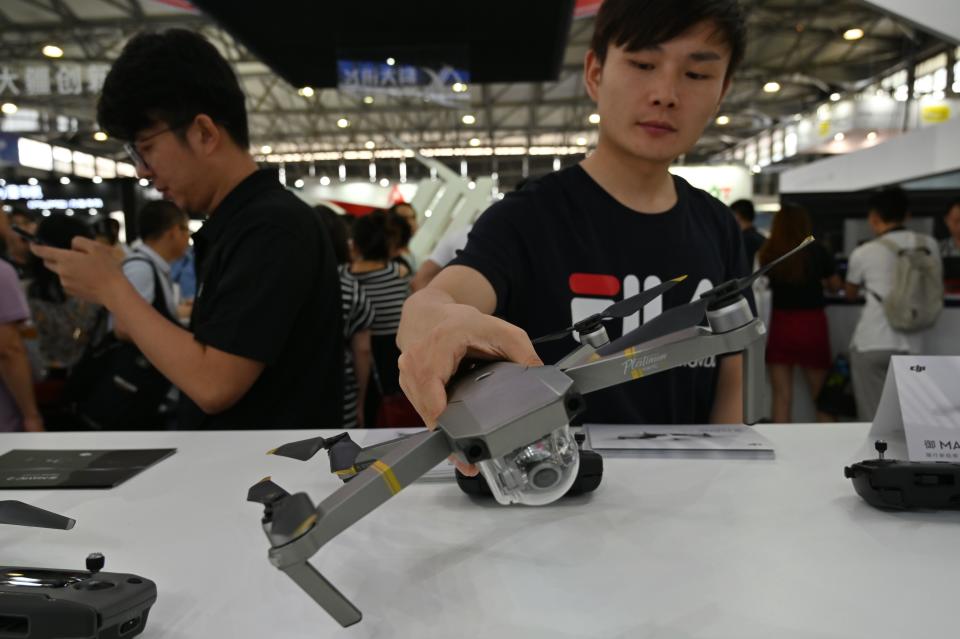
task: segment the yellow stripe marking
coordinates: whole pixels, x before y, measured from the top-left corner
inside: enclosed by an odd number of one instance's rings
[[[382,477],[393,495],[397,494],[402,488],[391,467],[378,459],[372,466]]]
[[[316,522],[317,518],[317,514],[312,514],[298,526],[293,533],[293,537],[295,538],[299,537],[307,532],[312,525]]]
[[[643,377],[643,372],[642,370],[638,370],[634,369],[636,370],[631,371],[631,378],[634,379],[638,379],[642,377]]]
[[[624,356],[628,357],[632,357],[636,352],[636,348],[634,347],[630,347],[624,351]]]
[[[341,470],[333,471],[339,476],[351,476],[357,474],[357,470],[355,466],[351,466],[350,468]]]

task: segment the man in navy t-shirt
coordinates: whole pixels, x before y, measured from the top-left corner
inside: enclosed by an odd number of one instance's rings
[[[723,204],[668,172],[670,164],[694,145],[719,108],[745,47],[743,16],[736,1],[695,0],[681,4],[666,0],[605,0],[597,17],[594,36],[585,60],[585,88],[597,104],[600,119],[597,149],[577,166],[543,177],[491,207],[475,224],[464,252],[426,287],[406,302],[399,332],[401,385],[428,424],[434,424],[446,405],[445,385],[465,355],[500,358],[530,365],[553,363],[576,346],[572,338],[534,348],[529,338],[559,330],[617,300],[683,274],[689,277],[635,316],[606,324],[611,339],[666,310],[690,301],[713,286],[747,273],[741,234],[730,211]],[[741,355],[700,362],[589,395],[585,421],[631,423],[741,423]]]

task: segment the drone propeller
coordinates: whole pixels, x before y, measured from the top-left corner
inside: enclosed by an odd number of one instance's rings
[[[325,448],[329,450],[328,456],[330,461],[331,472],[336,474],[346,481],[360,471],[353,465],[362,448],[350,438],[349,433],[342,433],[330,438],[316,437],[286,444],[267,452],[270,454],[287,457],[303,461],[311,459],[316,453]]]
[[[270,506],[282,498],[289,497],[289,493],[284,489],[272,481],[271,477],[267,476],[248,490],[247,501],[259,503],[265,506]]]
[[[12,500],[0,501],[0,523],[14,525],[48,528],[66,530],[72,529],[76,523],[74,519],[68,518],[30,505],[19,501]]]
[[[723,283],[703,293],[700,298],[684,305],[670,309],[653,319],[597,350],[596,355],[606,356],[629,348],[699,324],[708,308],[720,308],[734,300],[758,278],[766,273],[775,266],[815,241],[813,236],[808,236],[796,247],[779,258],[750,275]]]
[[[660,295],[686,279],[685,275],[664,282],[657,286],[615,303],[608,307],[602,312],[590,316],[563,330],[540,337],[532,341],[534,345],[564,338],[574,332],[582,333],[596,327],[600,322],[627,317],[638,311]]]
[[[322,437],[315,437],[285,444],[269,451],[268,454],[292,458],[301,461],[307,461],[312,458],[315,454],[327,446],[327,440]]]
[[[272,514],[272,522],[269,533],[272,541],[286,543],[305,534],[317,520],[316,508],[306,493],[300,492],[282,499],[274,506]]]

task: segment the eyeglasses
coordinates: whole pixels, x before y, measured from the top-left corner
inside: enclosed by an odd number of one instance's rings
[[[186,123],[164,128],[138,140],[126,143],[122,146],[136,167],[141,167],[145,169],[150,169],[149,165],[138,150],[137,145],[148,141],[162,134],[169,132],[176,131],[183,128],[190,123]]]

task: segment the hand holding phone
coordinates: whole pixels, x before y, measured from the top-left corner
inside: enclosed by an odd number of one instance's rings
[[[44,246],[48,245],[47,243],[39,238],[35,235],[16,225],[12,225],[11,229],[27,242]]]

